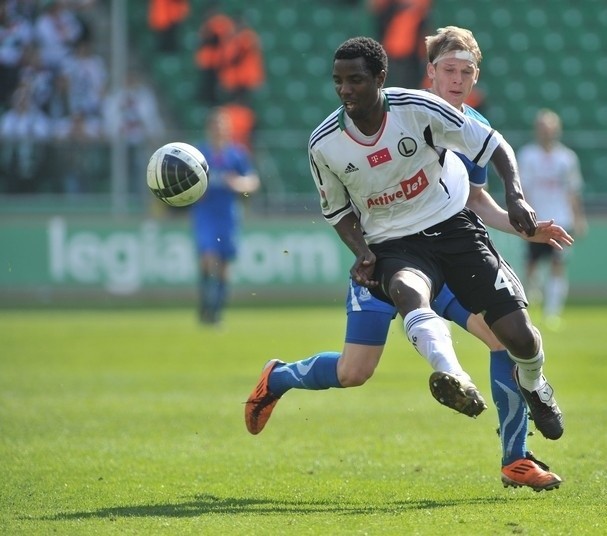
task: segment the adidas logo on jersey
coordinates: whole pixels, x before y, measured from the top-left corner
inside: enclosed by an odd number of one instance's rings
[[[359,168],[358,168],[351,163],[349,163],[344,171],[345,174],[351,173],[357,171],[359,171]]]

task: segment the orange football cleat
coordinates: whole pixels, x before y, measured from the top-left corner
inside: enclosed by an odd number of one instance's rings
[[[250,433],[255,435],[261,432],[269,419],[276,404],[280,398],[271,393],[268,387],[268,382],[270,374],[275,367],[285,363],[277,359],[272,359],[265,364],[260,378],[255,388],[250,395],[245,404],[245,421],[247,429]]]
[[[528,452],[526,457],[518,460],[502,468],[502,472],[501,479],[504,487],[520,487],[527,486],[538,492],[544,490],[558,489],[563,480],[554,473],[549,471],[549,467],[533,457],[532,453]]]

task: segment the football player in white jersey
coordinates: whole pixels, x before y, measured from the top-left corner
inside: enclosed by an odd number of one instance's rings
[[[367,289],[350,280],[350,287],[347,296],[347,328],[343,352],[323,352],[299,361],[287,363],[272,359],[264,369],[259,384],[250,397],[246,407],[246,424],[251,433],[259,433],[265,425],[277,400],[291,388],[316,389],[362,385],[373,373],[383,351],[390,323],[397,309],[371,296]],[[547,466],[533,457],[526,447],[527,419],[525,404],[512,377],[512,363],[507,352],[489,329],[480,315],[472,315],[459,304],[445,284],[431,306],[437,313],[473,333],[490,348],[492,394],[498,408],[500,438],[502,442],[502,479],[505,485],[529,486],[537,490],[552,489],[560,484],[561,479],[549,471]],[[463,103],[478,79],[481,52],[471,32],[462,28],[449,27],[438,30],[436,35],[427,37],[428,59],[428,72],[433,91],[459,109],[485,122],[485,118]],[[461,154],[467,167],[472,188],[468,202],[492,226],[503,231],[515,233],[508,220],[508,216],[482,187],[487,182],[487,170],[473,164]],[[540,222],[534,237],[524,237],[531,241],[547,244],[556,249],[562,249],[561,242],[569,246],[571,237],[560,227],[550,222]],[[453,58],[453,51],[469,51],[472,57],[463,60]]]
[[[518,151],[517,158],[519,162],[521,179],[526,196],[540,218],[547,214],[552,214],[562,226],[576,237],[584,236],[587,224],[581,196],[583,180],[577,155],[560,141],[562,126],[560,117],[553,110],[543,109],[538,111],[535,120],[535,141],[525,145]],[[539,264],[549,260],[549,275],[542,290],[544,320],[547,326],[555,329],[559,327],[561,314],[568,294],[568,282],[565,257],[561,251],[553,251],[542,244],[528,244],[526,267],[527,288],[530,293],[540,287],[537,277]]]
[[[315,356],[308,361],[305,365],[305,370],[302,374],[315,368],[314,375],[308,375],[302,383],[304,388],[315,389],[321,389],[330,387],[334,387],[355,385],[359,385],[365,381],[372,373],[377,361],[372,359],[369,360],[372,365],[371,371],[364,371],[364,366],[362,371],[358,371],[355,375],[347,376],[347,370],[345,374],[342,366],[340,371],[339,363],[336,370],[335,362],[340,355],[335,352],[336,356],[321,355]],[[268,419],[273,407],[279,397],[274,395],[268,391],[268,379],[270,371],[277,366],[277,362],[269,362],[271,366],[267,366],[257,388],[249,399],[247,406],[248,406],[247,426],[252,433],[258,433],[263,427]],[[423,193],[424,189],[428,188],[428,182],[425,174],[423,170],[416,176],[415,180],[409,181],[403,181],[402,190],[397,189],[392,192],[388,192],[384,191],[381,195],[369,196],[366,208],[375,206],[382,207],[398,201],[404,197],[413,198]],[[413,138],[405,139],[401,139],[398,144],[398,149],[403,158],[407,158],[411,157],[415,154],[418,144],[422,145],[424,141],[428,145],[433,142],[431,136],[429,141],[422,135],[421,140]],[[459,181],[465,185],[458,184],[457,180],[452,183],[452,177],[444,176],[450,180],[447,182],[437,181],[443,189],[443,194],[447,192],[447,199],[453,194],[453,197],[459,197],[456,192],[467,189],[467,181]],[[376,152],[368,151],[372,153],[367,161],[371,168],[379,166],[384,163],[390,161],[392,157],[389,151],[380,150]],[[438,154],[433,145],[431,148],[439,162],[439,167],[453,166],[457,170],[457,164],[451,157],[451,153],[442,153]],[[437,369],[449,370],[449,366],[454,373],[464,374],[458,364],[453,366],[453,361],[448,357],[436,365],[443,357],[439,355],[435,367]],[[436,324],[432,325],[428,329],[428,321],[425,325],[414,327],[422,337],[432,337],[431,330],[437,328]],[[333,124],[329,129],[341,128],[340,123],[343,119],[347,120],[344,113],[340,116],[339,112],[332,115],[328,120]],[[439,102],[432,98],[429,101],[429,107],[434,109],[442,107],[447,111],[447,115],[453,112],[441,101]],[[359,172],[358,165],[348,162],[344,168],[343,175]],[[356,74],[355,78],[363,78],[376,79],[372,69],[365,73],[360,73]],[[383,81],[383,76],[380,76],[379,79],[373,81],[373,86],[383,95],[381,88]],[[432,315],[432,311],[422,311],[422,316],[427,316],[429,321],[433,321]],[[437,353],[443,352],[446,345],[450,345],[449,341],[445,344],[444,340],[438,342],[441,347]],[[374,302],[380,309],[382,305],[389,310],[389,305],[375,299]],[[432,217],[432,210],[430,207],[422,216],[422,220],[427,217]],[[383,344],[382,342],[368,341],[360,340],[360,345],[369,344]],[[314,143],[315,135],[324,130],[325,123],[312,135],[312,143]],[[381,53],[378,55],[381,68],[377,69],[377,73],[386,70],[382,64]],[[363,292],[358,296],[369,301],[369,296],[368,292]],[[462,169],[465,177],[465,169],[460,168],[457,172],[458,180],[461,176]],[[365,43],[375,43],[371,40],[362,39],[363,48]],[[426,340],[426,345],[419,351],[423,354],[428,345]],[[363,66],[362,70],[366,70],[365,59],[359,67]],[[364,57],[365,53],[360,50],[360,60]],[[348,108],[352,111],[348,101],[345,107],[347,112]],[[467,379],[463,378],[460,385],[465,385]],[[428,154],[424,154],[424,162],[428,161]],[[417,98],[420,92],[413,92],[413,96]],[[429,236],[433,236],[435,230],[427,233]],[[379,358],[382,346],[380,346],[377,358]],[[339,63],[339,58],[336,58],[336,67]],[[380,136],[383,135],[383,131],[384,127],[382,126]],[[333,123],[332,119],[338,119],[337,123]],[[314,159],[312,158],[313,170],[315,165]],[[328,363],[331,361],[330,356],[333,360],[332,366]],[[346,210],[343,215],[346,215],[350,212]],[[363,208],[360,212],[364,213],[365,204]],[[354,306],[359,307],[360,303],[354,304]],[[420,323],[424,324],[424,319],[422,318]],[[374,140],[369,141],[373,146]],[[348,202],[346,202],[345,208],[347,209]],[[389,233],[389,224],[386,229]],[[439,330],[442,336],[444,331]],[[535,223],[532,219],[532,224],[535,225]],[[488,128],[486,132],[491,132]],[[434,355],[431,359],[438,356]],[[429,132],[429,136],[433,133]],[[416,232],[414,230],[408,232]],[[322,361],[324,364],[320,366]],[[431,167],[433,162],[430,162]],[[515,223],[518,223],[515,218]],[[354,40],[355,42],[361,40]],[[409,329],[409,336],[411,337],[410,333]],[[300,362],[303,366],[304,363]],[[354,112],[352,115],[356,115]],[[433,169],[430,167],[427,169]],[[430,206],[428,203],[426,206]],[[309,366],[313,364],[315,366]],[[348,336],[346,340],[348,341]],[[325,357],[328,359],[323,359]],[[346,59],[355,59],[353,58]],[[385,343],[385,335],[384,340]]]

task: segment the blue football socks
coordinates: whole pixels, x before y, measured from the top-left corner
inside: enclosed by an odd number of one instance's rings
[[[508,465],[518,459],[524,458],[527,451],[526,442],[528,427],[527,408],[524,400],[512,375],[514,364],[506,350],[490,352],[490,376],[492,397],[497,409],[502,447],[502,466]]]
[[[203,274],[200,281],[199,289],[201,306],[200,309],[201,318],[206,321],[215,322],[219,321],[220,317],[225,305],[227,294],[227,287],[226,282],[213,275]]]
[[[338,360],[341,354],[338,352],[322,352],[309,358],[292,363],[276,366],[270,375],[268,387],[273,394],[280,397],[287,391],[292,388],[314,390],[321,390],[328,389],[333,387],[337,388],[341,387],[337,377],[337,366]]]
[[[212,306],[213,308],[214,316],[218,319],[220,318],[222,313],[225,306],[227,295],[227,286],[225,281],[217,279],[216,283],[215,294],[214,296],[215,300]]]

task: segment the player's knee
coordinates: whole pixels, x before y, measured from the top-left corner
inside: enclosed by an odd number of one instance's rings
[[[526,325],[509,332],[502,340],[509,351],[516,356],[523,358],[530,358],[536,355],[540,347],[540,342],[536,332],[532,325]]]
[[[365,367],[349,367],[340,371],[339,376],[339,381],[342,387],[354,387],[361,386],[373,376],[374,369]]]
[[[517,334],[512,343],[509,349],[514,355],[524,358],[530,358],[535,356],[539,350],[539,346],[537,343],[536,339],[531,331]]]
[[[541,346],[541,338],[539,333],[533,325],[527,315],[518,312],[497,320],[493,325],[494,331],[507,349],[515,356],[523,358],[531,358],[537,354]]]
[[[401,314],[421,307],[430,307],[429,292],[427,284],[418,276],[412,272],[406,271],[402,271],[393,276],[389,285],[389,295]]]

